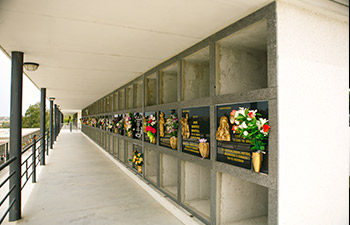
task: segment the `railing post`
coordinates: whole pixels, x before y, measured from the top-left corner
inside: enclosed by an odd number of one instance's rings
[[[32,176],[32,183],[36,183],[36,135],[33,135],[33,139],[32,154],[32,163],[33,161],[32,168],[33,173]]]
[[[45,165],[45,151],[46,145],[45,138],[46,114],[46,109],[45,105],[46,101],[46,88],[41,88],[41,102],[40,119],[40,131],[42,139],[41,140],[41,159],[40,163],[41,165]]]
[[[53,102],[55,98],[51,97],[50,98],[50,123],[49,127],[50,127],[49,129],[51,133],[50,136],[50,148],[53,149],[54,135],[53,122],[54,124],[53,119],[54,121],[53,114]]]
[[[47,145],[46,150],[46,154],[49,155],[49,144],[50,136],[49,138],[50,134],[49,129],[47,132],[47,136],[46,143]]]
[[[5,143],[5,152],[6,162],[9,158],[9,150],[8,152],[9,147],[8,143],[9,142]]]
[[[12,52],[11,85],[11,91],[10,126],[10,157],[16,157],[16,160],[10,164],[9,170],[9,174],[14,173],[14,174],[10,179],[9,185],[9,189],[14,188],[9,197],[9,205],[14,201],[14,203],[9,213],[9,221],[15,221],[21,219],[21,161],[22,139],[22,102],[23,80],[23,52]]]

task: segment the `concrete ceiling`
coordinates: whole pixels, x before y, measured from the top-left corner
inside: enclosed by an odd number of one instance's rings
[[[47,97],[53,96],[57,98],[55,103],[59,104],[63,110],[80,110],[100,98],[155,66],[214,33],[273,1],[273,0],[153,0],[146,1],[134,0],[102,0],[98,1],[80,0],[0,0],[0,46],[9,54],[13,51],[21,51],[25,53],[25,61],[37,62],[41,65],[36,72],[25,72],[38,88],[47,87]]]

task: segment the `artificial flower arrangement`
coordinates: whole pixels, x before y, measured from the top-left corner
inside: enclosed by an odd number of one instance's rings
[[[131,161],[136,169],[137,169],[139,173],[142,173],[143,157],[143,153],[139,153],[138,151],[134,150],[133,154],[133,158],[128,160]]]
[[[92,118],[91,123],[93,127],[96,127],[97,123],[97,120],[94,118]]]
[[[170,145],[172,149],[177,149],[177,144],[178,120],[177,116],[175,113],[171,113],[166,120],[165,124],[166,130],[166,134],[170,135]]]
[[[133,115],[130,113],[126,113],[124,117],[124,125],[125,131],[129,137],[132,137],[132,129],[134,121],[133,119]]]
[[[173,114],[170,114],[168,118],[167,117],[165,125],[166,127],[166,134],[169,134],[171,138],[172,137],[177,137],[178,127],[178,119],[175,113],[171,113]]]
[[[265,152],[265,145],[267,144],[268,134],[271,127],[267,124],[268,120],[264,118],[261,118],[261,114],[258,113],[257,110],[250,110],[247,108],[240,107],[238,111],[234,110],[230,113],[230,123],[233,124],[232,128],[233,134],[237,134],[246,139],[250,140],[251,144],[251,150],[261,152]]]
[[[116,124],[116,128],[119,133],[119,134],[123,134],[124,120],[124,118],[121,118]]]
[[[151,114],[146,121],[146,129],[147,135],[150,139],[151,144],[156,142],[156,133],[157,129],[156,131],[157,124],[156,117],[152,114]]]
[[[106,126],[109,132],[110,131],[111,133],[113,126],[112,120],[107,118],[106,121]]]

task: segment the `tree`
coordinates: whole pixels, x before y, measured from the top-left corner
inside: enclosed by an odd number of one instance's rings
[[[28,109],[26,110],[25,115],[26,116],[22,117],[22,128],[40,128],[40,102],[37,103],[33,105],[30,105]],[[49,120],[49,114],[46,110],[46,127],[48,130]]]

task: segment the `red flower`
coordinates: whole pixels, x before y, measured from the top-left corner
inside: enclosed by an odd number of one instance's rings
[[[236,110],[232,110],[230,113],[230,115],[231,115],[235,116],[236,112]]]
[[[154,135],[156,133],[156,129],[151,127],[150,130]]]
[[[255,117],[255,113],[251,111],[251,112],[248,113],[248,115],[250,118],[254,118]]]
[[[150,127],[148,125],[146,128],[146,131],[150,131]]]
[[[238,126],[234,125],[232,128],[233,131],[235,132],[238,128]]]
[[[265,124],[263,126],[263,132],[266,132],[264,133],[268,132],[271,127],[269,125]]]

